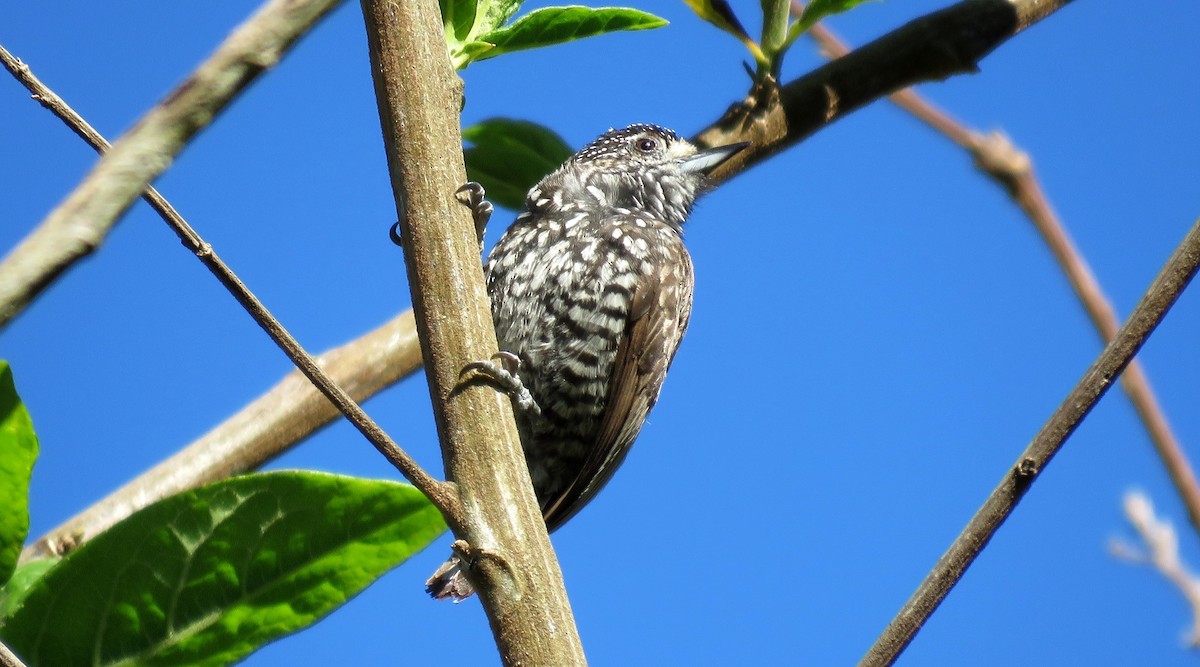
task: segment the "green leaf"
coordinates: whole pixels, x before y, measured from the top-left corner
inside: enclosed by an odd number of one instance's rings
[[[239,660],[267,642],[312,624],[362,590],[365,586],[424,547],[445,529],[440,515],[420,492],[407,485],[309,472],[280,472],[235,478],[170,497],[141,510],[68,555],[38,581],[0,631],[0,637],[33,667],[223,665]]]
[[[751,52],[757,62],[765,63],[765,57],[759,45],[747,32],[736,16],[728,3],[724,0],[683,0],[701,19],[710,23],[723,31],[732,35],[744,44]]]
[[[7,362],[0,359],[0,509],[0,584],[6,582],[13,573],[29,529],[28,498],[29,484],[33,466],[38,454],[38,443],[29,414],[16,391],[11,370]]]
[[[814,0],[806,5],[799,19],[790,26],[784,49],[792,43],[802,34],[807,31],[818,21],[829,16],[847,11],[868,0]]]
[[[495,47],[491,43],[478,41],[479,36],[499,29],[520,7],[523,0],[440,0],[445,37],[455,68],[460,69],[478,59],[482,53]]]
[[[651,14],[630,8],[594,8],[579,6],[566,6],[539,9],[521,17],[511,24],[480,36],[477,41],[492,44],[495,48],[482,53],[477,59],[481,60],[516,51],[547,46],[617,31],[653,29],[666,25],[667,21]]]
[[[477,13],[477,0],[440,0],[440,8],[447,42],[452,46],[470,41],[474,37],[472,33],[475,26]]]
[[[59,562],[59,558],[44,558],[25,563],[18,566],[7,583],[0,587],[0,627],[4,624],[6,618],[11,615],[23,601],[25,596],[36,582],[52,567]]]
[[[547,174],[554,170],[573,154],[572,149],[552,130],[532,122],[502,118],[491,118],[464,129],[462,133],[464,140],[474,145],[464,151],[468,178],[483,184],[489,200],[498,205],[515,210],[523,206],[527,192]]]

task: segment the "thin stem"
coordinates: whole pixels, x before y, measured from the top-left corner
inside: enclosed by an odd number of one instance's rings
[[[761,44],[764,53],[770,62],[770,71],[760,71],[760,76],[768,74],[773,77],[777,76],[783,57],[782,51],[785,50],[789,15],[789,5],[788,0],[761,0],[761,7],[763,14],[763,20]]]
[[[1200,266],[1200,223],[1199,219],[1178,247],[1117,334],[1050,418],[901,610],[892,620],[860,663],[860,667],[875,667],[892,664],[960,579],[1053,457],[1134,356],[1186,287]]]
[[[347,392],[337,385],[221,259],[212,248],[153,187],[148,187],[142,196],[168,224],[181,240],[229,291],[321,393],[410,481],[433,501],[451,523],[458,520],[457,497],[441,482],[431,477],[410,457],[370,418]],[[111,148],[107,141],[61,99],[40,82],[24,64],[0,46],[0,60],[31,92],[34,96],[102,155]],[[69,544],[76,545],[83,539],[97,533],[82,535],[71,532]],[[64,543],[52,541],[44,543],[48,547]]]
[[[342,414],[296,369],[274,386],[211,431],[29,544],[21,553],[21,562],[56,555],[97,535],[134,512],[162,498],[261,467]],[[316,360],[322,369],[359,402],[420,367],[421,362],[412,310],[406,312],[350,343],[321,354]]]

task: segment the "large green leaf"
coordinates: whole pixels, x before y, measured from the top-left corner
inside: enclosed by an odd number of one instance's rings
[[[492,47],[475,54],[471,60],[481,60],[516,51],[552,45],[617,31],[652,29],[666,25],[667,21],[651,14],[630,8],[593,8],[581,6],[566,6],[539,9],[521,17],[511,24],[484,34],[477,38],[477,42]]]
[[[31,665],[50,667],[137,665],[224,665],[237,661],[269,641],[312,624],[352,597],[378,577],[426,546],[445,529],[440,515],[424,496],[408,485],[308,472],[280,472],[236,478],[174,496],[143,509],[70,554],[40,579],[0,630],[0,637]]]
[[[6,582],[13,573],[22,547],[27,536],[29,527],[28,492],[32,469],[38,453],[38,441],[28,412],[17,394],[10,367],[6,361],[0,360],[0,584]]]
[[[464,151],[468,178],[483,184],[489,200],[498,205],[514,210],[522,207],[527,193],[543,177],[561,165],[574,152],[554,131],[532,122],[502,118],[490,118],[463,130],[463,138],[474,145]]]

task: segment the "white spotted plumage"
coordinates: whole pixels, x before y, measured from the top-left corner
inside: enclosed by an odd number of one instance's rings
[[[635,125],[603,134],[530,190],[524,209],[488,256],[485,268],[499,348],[520,358],[519,376],[540,408],[540,414],[518,413],[521,437],[535,490],[549,529],[557,528],[591,500],[623,460],[655,402],[690,317],[693,283],[692,263],[682,240],[682,227],[710,169],[741,149],[741,145],[701,152],[671,131],[654,125]],[[427,584],[432,595],[459,599],[471,593],[455,563],[447,563]]]

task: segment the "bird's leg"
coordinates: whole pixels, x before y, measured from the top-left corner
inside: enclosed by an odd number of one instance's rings
[[[455,193],[459,201],[470,208],[474,222],[478,241],[482,247],[486,226],[493,211],[493,205],[485,199],[485,189],[477,182],[471,181],[463,185]]]
[[[541,410],[529,391],[520,378],[518,372],[521,362],[518,356],[510,352],[501,351],[488,360],[480,360],[469,363],[462,369],[462,374],[474,371],[486,377],[494,382],[502,389],[509,394],[519,411],[537,416],[541,414]]]

